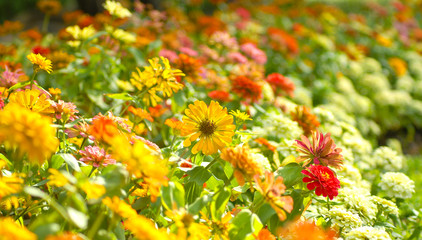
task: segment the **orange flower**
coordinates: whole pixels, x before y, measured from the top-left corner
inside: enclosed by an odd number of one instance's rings
[[[97,141],[103,141],[107,143],[110,143],[112,139],[118,135],[119,135],[119,131],[117,127],[117,125],[113,120],[113,119],[108,116],[105,116],[101,115],[94,118],[91,125],[88,130],[88,133],[94,137]]]
[[[269,28],[268,28],[267,32],[270,37],[270,42],[271,46],[277,50],[281,50],[286,51],[286,49],[289,53],[296,54],[299,52],[299,46],[297,40],[292,36],[286,32],[280,29],[272,27],[271,27]]]
[[[261,85],[245,76],[237,76],[232,82],[232,91],[237,94],[238,94],[240,98],[245,99],[252,100],[250,101],[255,102],[259,100],[262,96],[262,87]]]
[[[184,123],[183,122],[173,118],[169,119],[166,119],[165,121],[165,125],[166,125],[178,132],[184,127]]]
[[[150,114],[145,110],[140,108],[136,108],[132,106],[129,106],[128,111],[132,113],[138,118],[139,118],[141,122],[143,120],[145,119],[151,122],[155,121],[154,120]]]
[[[256,142],[263,145],[273,152],[275,152],[277,148],[275,147],[277,146],[272,145],[267,139],[263,138],[258,138],[254,140]]]
[[[389,64],[393,69],[397,76],[400,76],[398,77],[405,75],[407,71],[407,65],[405,61],[399,58],[393,57],[395,58],[390,58],[388,61]]]
[[[262,229],[261,229],[256,239],[259,240],[276,240],[276,237],[273,235],[272,234],[268,229],[264,228]]]
[[[268,75],[266,79],[266,80],[271,86],[276,94],[280,94],[280,90],[284,91],[288,96],[293,97],[294,93],[295,87],[294,83],[288,78],[278,73],[273,73],[269,75]]]
[[[265,201],[269,203],[276,212],[278,216],[281,221],[285,220],[287,216],[286,212],[290,213],[293,209],[293,200],[291,196],[282,196],[285,192],[286,187],[283,183],[283,179],[280,175],[274,180],[274,174],[266,170],[264,179],[263,181],[259,174],[257,174],[254,177],[256,184],[255,188],[264,196]]]
[[[179,55],[175,62],[175,68],[180,69],[185,75],[186,73],[186,79],[188,79],[188,81],[194,81],[199,77],[199,73],[202,66],[199,60],[189,56],[185,54],[179,54]]]
[[[280,230],[280,235],[283,239],[290,240],[332,240],[337,239],[337,233],[331,229],[325,230],[318,226],[314,222],[302,221],[296,221],[295,223],[291,224],[284,228]]]
[[[320,122],[318,121],[317,116],[311,113],[309,108],[305,106],[297,106],[296,108],[296,112],[291,112],[292,120],[296,121],[299,125],[304,131],[304,136],[308,136],[320,126]]]
[[[209,91],[208,96],[211,98],[215,100],[223,102],[227,102],[230,101],[230,94],[228,92],[221,90],[215,90],[210,92]]]
[[[40,0],[37,2],[37,6],[44,14],[49,15],[57,15],[60,11],[62,7],[60,1],[54,0]]]

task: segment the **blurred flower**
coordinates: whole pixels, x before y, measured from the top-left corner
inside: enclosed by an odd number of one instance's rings
[[[166,215],[174,221],[174,223],[177,228],[177,239],[197,240],[204,239],[209,239],[211,234],[207,226],[201,223],[196,223],[194,217],[190,214],[184,209],[176,209],[172,211],[166,211]]]
[[[386,215],[391,214],[398,216],[399,214],[399,210],[396,204],[392,201],[376,196],[371,196],[372,201],[378,206],[379,211],[383,211]]]
[[[131,33],[118,28],[111,32],[111,36],[120,41],[126,44],[130,44],[135,42],[136,40],[136,36]]]
[[[254,179],[256,184],[256,188],[263,196],[266,202],[268,202],[271,206],[276,212],[280,220],[283,221],[287,218],[286,212],[290,213],[293,209],[293,198],[290,196],[281,196],[285,193],[286,187],[283,183],[283,179],[280,175],[275,179],[273,172],[266,171],[263,178],[260,177],[261,174],[255,174]]]
[[[73,25],[75,26],[69,26],[66,28],[66,32],[68,32],[72,36],[74,40],[86,40],[91,37],[96,33],[96,29],[91,25],[88,26],[81,29],[78,25]]]
[[[415,192],[415,186],[414,181],[404,174],[399,172],[387,172],[381,176],[381,182],[378,184],[381,189],[385,191],[385,192],[388,197],[397,198],[402,198],[404,199],[411,198],[413,193]]]
[[[56,0],[38,0],[37,5],[37,6],[44,14],[52,16],[53,15],[57,15],[60,11],[62,7],[60,1]]]
[[[37,72],[40,70],[44,70],[48,73],[50,74],[52,71],[52,65],[51,61],[47,59],[39,54],[36,54],[32,53],[28,55],[27,56],[27,57],[31,62],[33,65],[34,71]]]
[[[24,32],[23,32],[19,35],[21,39],[25,39],[31,42],[40,42],[42,40],[43,36],[38,30],[34,29],[30,29]]]
[[[294,83],[288,78],[278,73],[273,73],[269,75],[268,75],[266,79],[266,80],[271,86],[273,90],[276,94],[280,94],[280,90],[284,91],[288,96],[293,97],[294,93],[295,87]]]
[[[88,133],[94,137],[97,141],[103,141],[109,144],[110,144],[113,138],[120,134],[116,122],[109,116],[105,116],[101,114],[100,114],[95,117],[94,117],[92,122],[88,130]]]
[[[79,233],[64,232],[57,235],[48,235],[45,240],[82,240],[84,239],[77,234]]]
[[[344,235],[344,239],[347,240],[359,240],[374,239],[391,240],[391,238],[389,234],[383,229],[385,228],[379,227],[364,226],[353,229],[345,234]]]
[[[102,185],[93,183],[91,183],[88,181],[81,185],[81,189],[87,194],[87,199],[98,199],[103,196],[106,192],[106,188]]]
[[[21,192],[24,182],[24,181],[18,173],[14,173],[8,176],[3,175],[0,170],[0,200],[1,200],[10,195],[15,194]]]
[[[0,86],[3,87],[9,88],[14,85],[23,80],[23,78],[25,75],[22,71],[22,69],[18,69],[14,71],[9,70],[9,69],[6,65],[6,70],[1,74],[0,81]]]
[[[64,122],[70,121],[74,121],[77,118],[76,113],[80,112],[76,109],[76,105],[71,102],[65,102],[62,100],[58,100],[58,102],[51,101],[54,112],[56,119],[60,119]]]
[[[47,98],[45,94],[41,93],[39,90],[35,89],[30,90],[28,89],[24,89],[26,90],[15,92],[11,94],[10,95],[10,103],[15,103],[23,107],[32,111],[32,112],[36,112],[41,114],[48,115],[55,112],[54,111],[52,107],[50,102]]]
[[[244,43],[246,44],[242,44],[240,48],[246,55],[253,59],[256,63],[261,64],[265,64],[267,61],[267,57],[264,51],[261,50],[257,48],[254,44],[250,43]]]
[[[231,90],[235,93],[239,95],[239,98],[243,99],[250,100],[254,102],[258,101],[262,96],[262,86],[258,83],[252,80],[245,76],[236,76],[232,81],[232,88]]]
[[[53,65],[53,69],[56,70],[62,69],[67,67],[75,58],[74,56],[67,53],[63,51],[55,51],[48,55],[49,59],[51,59]]]
[[[23,26],[23,24],[19,21],[13,21],[5,20],[1,26],[0,24],[0,36],[6,35],[12,33],[16,33],[22,30]]]
[[[387,60],[389,64],[393,69],[396,75],[400,77],[401,76],[405,75],[407,71],[407,65],[405,61],[399,58],[394,57]]]
[[[106,166],[110,164],[114,164],[117,162],[108,154],[106,154],[105,150],[96,146],[88,146],[78,152],[81,154],[81,158],[79,160],[86,163],[98,168],[98,167],[102,166]]]
[[[139,120],[140,121],[144,120],[145,119],[151,122],[155,121],[154,120],[150,114],[145,110],[141,108],[136,108],[132,106],[129,106],[128,111],[135,115]]]
[[[262,175],[263,171],[263,166],[253,158],[249,148],[243,145],[239,145],[235,147],[230,147],[223,149],[220,158],[228,162],[233,166],[234,170],[234,176],[239,184],[239,185],[243,186],[245,183],[245,178],[250,183],[255,175]]]
[[[104,9],[108,11],[110,14],[111,15],[118,18],[124,18],[129,17],[132,15],[130,11],[122,6],[121,3],[115,1],[109,0],[107,0],[103,5]]]
[[[226,102],[230,101],[230,95],[227,91],[219,90],[215,90],[210,92],[209,91],[208,96],[211,98],[218,101]]]
[[[194,104],[190,104],[188,108],[185,111],[185,116],[182,118],[185,125],[180,135],[187,137],[183,143],[185,147],[191,146],[192,142],[199,138],[199,140],[193,147],[191,151],[194,155],[200,151],[207,156],[215,153],[231,143],[235,127],[233,124],[233,117],[227,113],[227,109],[222,107],[218,102],[211,101],[209,107],[202,101],[195,101]]]
[[[53,97],[58,98],[61,94],[61,92],[62,94],[61,89],[57,88],[49,88],[48,91]]]
[[[69,182],[68,178],[61,173],[61,172],[56,169],[52,168],[49,168],[48,171],[50,174],[48,178],[49,182],[47,184],[51,186],[62,187],[68,184]]]
[[[292,120],[296,121],[303,130],[305,136],[309,136],[312,132],[316,131],[319,126],[320,126],[320,122],[318,121],[317,116],[311,113],[309,108],[305,106],[296,106],[295,110],[297,111],[293,111],[290,113],[292,117]]]
[[[232,53],[228,53],[227,58],[230,61],[234,63],[238,63],[243,64],[248,62],[247,58],[240,53],[238,52],[230,52]]]
[[[51,125],[51,119],[43,116],[38,113],[33,112],[14,103],[9,103],[4,109],[0,111],[0,141],[8,148],[17,148],[21,154],[26,153],[28,154],[28,160],[32,162],[42,164],[46,158],[56,151],[59,142],[55,135],[55,130]]]
[[[303,178],[303,182],[308,183],[307,188],[311,191],[315,189],[315,192],[317,196],[323,195],[324,197],[328,196],[331,200],[338,195],[338,190],[340,187],[340,182],[337,178],[334,172],[329,168],[325,166],[317,165],[310,165],[307,169],[302,171],[303,175],[304,174],[308,176]]]
[[[267,228],[262,228],[258,234],[258,235],[256,239],[259,240],[276,240],[276,237],[273,235],[272,234]]]
[[[263,138],[258,138],[254,140],[256,142],[265,146],[270,150],[274,152],[277,150],[277,147],[270,143],[267,139]]]
[[[176,119],[170,118],[165,120],[165,125],[166,125],[173,129],[174,131],[179,132],[183,129],[184,125],[184,123],[183,122]]]
[[[327,210],[323,212],[323,216],[329,219],[333,227],[337,227],[341,229],[342,229],[343,232],[347,232],[354,228],[363,226],[363,222],[357,213],[352,213],[352,212],[340,207],[334,207],[329,210],[327,208]]]
[[[305,166],[311,163],[317,164],[321,164],[325,166],[331,166],[337,168],[341,168],[342,163],[344,159],[341,153],[341,149],[337,148],[329,133],[325,135],[318,131],[314,131],[312,135],[312,145],[308,138],[302,135],[301,138],[302,141],[296,140],[295,146],[296,146],[298,152],[302,153],[297,159],[298,162],[304,162]]]
[[[247,121],[248,120],[252,120],[252,119],[247,113],[243,112],[239,111],[241,110],[237,110],[235,111],[233,110],[229,113],[235,117],[236,121],[237,124],[243,122]]]
[[[129,218],[137,216],[137,212],[127,203],[123,200],[116,196],[113,196],[113,198],[107,197],[102,200],[102,203],[108,207],[111,211],[119,215],[120,217],[125,218]]]
[[[15,220],[14,220],[10,217],[1,217],[0,220],[0,225],[2,226],[0,229],[0,235],[2,239],[9,240],[15,239],[24,240],[35,240],[37,239],[37,235],[29,231],[26,227],[18,225]]]
[[[202,66],[199,60],[184,54],[179,54],[178,58],[176,59],[175,60],[175,64],[176,68],[180,69],[186,76],[187,80],[191,82],[195,82],[196,79],[199,78],[199,74]]]
[[[303,221],[299,220],[281,229],[280,234],[281,238],[287,240],[333,240],[337,239],[337,233],[331,229],[325,230],[319,226],[318,226],[313,222]]]
[[[32,53],[37,54],[39,54],[43,56],[47,56],[50,52],[50,49],[47,47],[45,47],[38,45],[33,48],[32,49]]]
[[[282,30],[277,28],[271,27],[267,28],[267,32],[270,37],[270,44],[275,50],[279,50],[286,51],[289,53],[293,54],[297,54],[299,51],[299,45],[297,41],[293,36]]]
[[[137,239],[144,240],[155,240],[159,239],[161,240],[165,240],[176,239],[174,238],[169,236],[165,230],[157,230],[154,223],[150,220],[141,215],[137,215],[135,216],[130,218],[124,221],[124,225]]]

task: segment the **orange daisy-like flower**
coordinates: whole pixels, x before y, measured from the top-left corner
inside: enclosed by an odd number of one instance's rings
[[[119,131],[117,125],[113,120],[113,119],[108,116],[106,116],[100,115],[93,119],[92,123],[88,130],[88,133],[94,137],[97,141],[103,141],[107,143],[110,143],[114,137],[116,137],[119,133]]]
[[[213,154],[220,150],[229,144],[232,140],[233,134],[234,136],[235,125],[233,125],[233,117],[227,113],[227,109],[222,107],[218,102],[211,101],[209,107],[202,101],[196,100],[194,104],[190,104],[188,109],[185,110],[185,116],[182,118],[185,125],[180,135],[187,137],[183,144],[187,147],[191,146],[192,142],[199,138],[199,141],[192,147],[192,153],[195,154],[200,151],[207,155]]]
[[[325,166],[331,166],[336,168],[340,168],[343,163],[343,157],[341,154],[341,149],[336,147],[335,143],[331,138],[329,132],[325,135],[318,131],[314,131],[312,135],[312,144],[307,137],[302,135],[301,138],[302,141],[296,140],[295,146],[297,147],[297,151],[301,153],[301,154],[297,159],[298,162],[303,162],[307,165],[312,162],[315,164],[321,164]]]
[[[273,172],[266,171],[264,179],[260,178],[260,175],[258,174],[253,177],[256,183],[256,188],[264,197],[264,198],[271,206],[276,212],[278,216],[281,221],[285,220],[287,216],[286,212],[290,213],[293,209],[293,200],[291,196],[281,196],[285,193],[286,187],[283,182],[283,178],[279,175],[275,180]]]
[[[296,121],[299,125],[304,131],[304,136],[308,136],[320,126],[320,122],[318,121],[317,116],[311,113],[309,108],[305,106],[297,106],[296,108],[296,112],[291,112],[292,120]]]
[[[337,232],[331,229],[324,230],[324,229],[318,226],[314,222],[302,221],[296,221],[295,223],[291,224],[284,228],[280,232],[280,237],[287,240],[307,240],[311,239],[326,240],[332,240],[337,239]]]
[[[245,76],[239,76],[232,80],[232,91],[235,93],[239,95],[239,97],[244,98],[250,100],[254,102],[258,101],[262,96],[262,86],[258,83],[252,80]]]
[[[166,125],[175,130],[175,131],[179,131],[184,128],[184,124],[183,122],[176,119],[170,118],[172,119],[166,119],[165,121],[165,125]]]
[[[151,122],[153,122],[154,121],[151,115],[145,110],[140,108],[136,108],[132,106],[129,106],[128,111],[134,114],[134,115],[142,120],[145,119]]]
[[[47,59],[39,54],[36,54],[32,53],[28,55],[27,54],[28,61],[29,59],[34,66],[34,71],[38,72],[41,68],[41,70],[45,70],[47,73],[51,73],[52,71],[52,65],[51,61]]]

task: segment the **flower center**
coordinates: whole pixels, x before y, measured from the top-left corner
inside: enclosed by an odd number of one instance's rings
[[[200,123],[199,128],[200,132],[206,136],[210,136],[211,135],[215,132],[216,128],[216,126],[213,122],[208,119],[205,119]]]
[[[330,179],[330,177],[329,173],[325,172],[320,174],[322,175],[320,176],[322,176],[324,180],[326,180]]]

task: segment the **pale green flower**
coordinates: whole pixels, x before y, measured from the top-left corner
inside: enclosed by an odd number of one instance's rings
[[[385,228],[376,228],[368,226],[362,226],[364,227],[360,227],[353,229],[344,235],[344,239],[347,240],[391,240],[391,238],[388,233],[383,229]]]
[[[412,181],[409,177],[402,173],[398,172],[388,172],[381,176],[381,182],[379,183],[379,187],[385,192],[388,197],[399,198],[404,198],[402,199],[410,198],[413,196],[412,195],[415,191],[415,186],[414,181]]]

